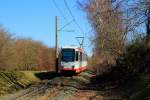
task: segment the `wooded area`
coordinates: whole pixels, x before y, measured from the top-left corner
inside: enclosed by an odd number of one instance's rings
[[[2,27],[0,27],[0,70],[54,70],[55,66],[54,59],[55,55],[54,55],[55,50],[53,48],[49,48],[43,44],[39,42],[35,41],[31,39],[20,39],[22,38],[17,39],[13,38],[13,36]]]
[[[109,100],[150,100],[150,34],[150,0],[77,0],[78,5],[87,16],[87,18],[92,28],[94,36],[92,40],[93,53],[91,57],[88,57],[88,69],[85,71],[69,77],[64,75],[69,73],[66,72],[64,73],[57,73],[57,71],[54,72],[56,66],[55,61],[57,62],[55,54],[56,53],[54,48],[50,48],[40,42],[30,39],[18,38],[14,38],[12,34],[7,31],[0,25],[0,70],[5,70],[0,73],[0,82],[1,89],[0,94],[11,93],[12,90],[7,87],[11,87],[13,90],[15,86],[24,87],[29,87],[21,83],[26,83],[26,80],[33,81],[32,85],[35,87],[34,79],[37,83],[35,84],[39,85],[35,94],[39,98],[40,96],[44,97],[41,99],[46,99],[45,97],[51,98],[52,96],[60,98],[65,97],[78,96],[78,99],[83,99],[80,97],[86,97],[91,100],[102,100],[100,99]],[[71,10],[68,5],[66,0],[64,0],[65,5],[73,18],[73,20],[77,25],[80,28]],[[71,67],[65,69],[69,69],[73,70],[76,66],[69,63],[72,61],[66,61]],[[54,0],[55,7],[62,12]],[[25,95],[32,92],[28,91],[22,96]],[[21,71],[23,70],[30,70],[28,71]],[[56,32],[57,34],[57,26],[56,28]],[[71,23],[66,24],[65,26]],[[81,66],[81,63],[78,64]],[[35,88],[32,89],[35,91]],[[75,52],[73,55],[75,56]],[[57,41],[56,46],[57,48]]]
[[[150,24],[150,1],[146,0],[88,0],[88,2],[78,2],[78,3],[83,9],[87,14],[87,16],[95,33],[95,36],[93,40],[93,44],[95,45],[94,49],[94,53],[91,59],[90,64],[91,62],[94,66],[96,65],[97,70],[107,68],[106,66],[112,65],[113,66],[117,64],[120,66],[126,66],[128,70],[129,69],[133,71],[144,71],[144,70],[148,71],[150,70],[149,65],[149,58],[150,54],[149,52],[150,48],[149,44]]]
[[[149,77],[150,69],[150,12],[150,0],[89,0],[86,2],[77,2],[80,6],[87,15],[89,22],[93,28],[94,34],[93,42],[94,46],[93,54],[89,61],[90,65],[93,66],[93,70],[97,72],[97,76],[92,84],[97,84],[104,88],[112,87],[118,90],[122,96],[128,100],[150,100],[149,94],[150,88],[148,87],[150,83]]]

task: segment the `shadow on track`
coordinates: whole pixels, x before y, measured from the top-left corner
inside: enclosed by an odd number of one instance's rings
[[[52,71],[50,72],[46,72],[36,73],[35,76],[41,80],[52,79],[56,77],[60,77],[61,75],[60,74],[55,72],[56,71]]]
[[[61,74],[61,76],[67,77],[71,77],[79,75],[73,71],[62,71]]]
[[[68,72],[64,71],[66,72],[57,73],[54,71],[49,71],[51,72],[47,72],[35,73],[35,76],[41,80],[48,80],[52,79],[56,77],[62,77],[60,76],[66,77],[70,77],[78,75],[74,72],[72,71],[66,71]]]

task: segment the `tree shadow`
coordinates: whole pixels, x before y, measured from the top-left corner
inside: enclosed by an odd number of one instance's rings
[[[60,74],[55,72],[56,71],[49,71],[51,72],[47,72],[35,73],[35,76],[41,80],[46,80],[53,79],[53,78],[61,76]]]
[[[61,76],[68,77],[72,77],[77,75],[78,74],[73,71],[62,71],[61,74]]]
[[[98,75],[91,77],[90,78],[90,83],[84,84],[84,86],[83,90],[90,90],[101,91],[105,91],[114,89],[118,87],[120,83],[120,81],[118,81],[116,76],[114,76],[110,73],[105,73],[107,74]]]

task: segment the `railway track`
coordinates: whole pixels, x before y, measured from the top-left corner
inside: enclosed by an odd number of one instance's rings
[[[63,91],[65,87],[65,85],[69,84],[69,83],[71,79],[71,77],[67,78],[69,77],[58,77],[54,78],[55,79],[45,81],[36,86],[32,86],[28,92],[23,93],[20,95],[11,99],[12,100],[31,100],[31,98],[34,98],[36,100],[41,100],[43,98],[50,98],[54,97]]]
[[[33,96],[37,95],[43,92],[47,89],[47,86],[43,86],[38,88],[37,87],[33,89],[27,93],[25,93],[20,96],[14,98],[14,100],[28,100]]]

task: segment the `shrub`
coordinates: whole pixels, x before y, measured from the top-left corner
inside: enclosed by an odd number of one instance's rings
[[[136,41],[129,45],[128,46],[125,53],[122,55],[120,57],[117,61],[117,64],[120,66],[126,66],[130,72],[149,72],[150,70],[150,46],[146,45],[144,41],[140,39],[139,40],[137,39]]]

